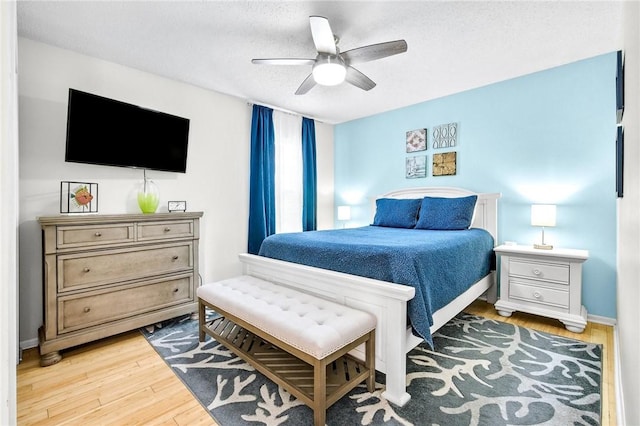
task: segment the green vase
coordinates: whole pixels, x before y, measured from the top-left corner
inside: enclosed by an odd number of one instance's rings
[[[137,196],[138,203],[142,213],[147,214],[155,213],[158,207],[160,199],[159,194],[158,188],[153,181],[146,178],[141,186]]]

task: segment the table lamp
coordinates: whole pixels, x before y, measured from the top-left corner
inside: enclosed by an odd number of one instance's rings
[[[545,244],[544,237],[544,227],[554,227],[556,224],[556,205],[544,204],[535,204],[531,206],[531,226],[538,226],[542,227],[542,235],[541,244],[534,244],[534,248],[549,250],[553,249],[552,245]]]

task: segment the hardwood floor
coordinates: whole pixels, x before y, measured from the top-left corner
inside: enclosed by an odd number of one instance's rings
[[[133,331],[62,352],[64,357],[61,362],[50,367],[40,368],[37,349],[26,350],[23,359],[17,369],[18,425],[113,425],[136,424],[171,425],[216,425],[208,413],[165,363],[139,332]],[[547,332],[603,345],[602,425],[616,426],[613,354],[613,327],[590,323],[582,334],[569,333],[558,321],[516,312],[511,318],[499,317],[492,305],[482,302],[474,302],[466,312]]]

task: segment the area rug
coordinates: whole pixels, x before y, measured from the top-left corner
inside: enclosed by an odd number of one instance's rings
[[[381,397],[385,381],[384,374],[376,373],[376,391],[370,394],[363,385],[353,390],[327,410],[327,425],[599,425],[601,417],[601,346],[578,341],[476,316],[461,313],[440,329],[434,336],[434,350],[422,344],[407,354],[407,382],[411,400],[403,407],[394,406]],[[143,329],[142,333],[212,416],[220,426],[251,425],[313,425],[313,413],[310,409],[210,337],[203,343],[198,342],[198,321],[184,317]]]

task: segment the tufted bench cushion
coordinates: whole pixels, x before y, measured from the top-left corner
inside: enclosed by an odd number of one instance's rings
[[[318,359],[322,359],[374,329],[376,325],[376,318],[371,314],[291,289],[252,276],[244,275],[198,287],[198,296],[242,320],[262,330],[266,333]]]

